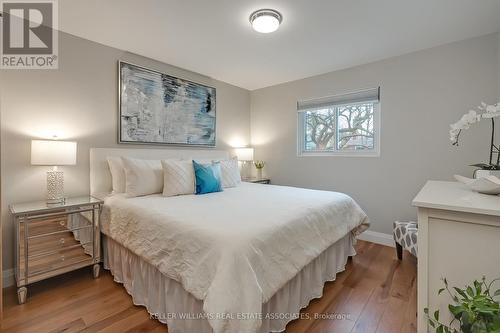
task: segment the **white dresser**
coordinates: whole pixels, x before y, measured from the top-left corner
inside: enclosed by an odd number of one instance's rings
[[[473,192],[464,185],[456,182],[428,181],[415,198],[413,202],[414,206],[418,207],[418,221],[419,225],[418,240],[418,333],[428,332],[427,322],[423,309],[428,306],[430,310],[440,309],[442,319],[447,323],[450,317],[447,306],[452,301],[446,293],[437,296],[438,289],[443,286],[441,278],[446,276],[451,286],[463,286],[485,275],[488,281],[500,276],[500,196],[485,195]]]

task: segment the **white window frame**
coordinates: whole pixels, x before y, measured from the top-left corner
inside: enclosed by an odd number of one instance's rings
[[[341,104],[337,103],[331,103],[336,107],[340,107],[344,105],[348,105],[359,104],[365,102],[370,102],[374,104],[373,112],[374,144],[374,148],[370,150],[343,150],[313,151],[309,151],[305,150],[305,117],[306,111],[297,112],[297,157],[322,156],[355,157],[380,157],[380,151],[381,111],[381,104],[380,100],[374,102],[373,100],[362,101],[349,102]],[[314,111],[314,108],[309,109]],[[335,99],[335,96],[331,97]]]

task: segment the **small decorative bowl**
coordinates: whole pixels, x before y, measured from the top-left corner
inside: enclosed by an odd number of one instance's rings
[[[496,195],[500,194],[500,179],[494,176],[490,175],[476,179],[469,178],[458,175],[454,175],[454,178],[458,181],[466,185],[474,191],[485,194]]]

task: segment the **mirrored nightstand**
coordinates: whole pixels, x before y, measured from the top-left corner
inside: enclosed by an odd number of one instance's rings
[[[242,178],[242,181],[246,182],[262,184],[270,184],[270,179],[268,178],[264,178],[250,177],[248,178]]]
[[[15,274],[18,291],[17,290],[19,304],[25,303],[27,295],[27,285],[47,278],[87,266],[93,266],[94,279],[99,276],[100,248],[99,215],[103,201],[89,196],[68,198],[61,204],[48,204],[44,201],[16,204],[9,206],[15,220],[16,263]]]

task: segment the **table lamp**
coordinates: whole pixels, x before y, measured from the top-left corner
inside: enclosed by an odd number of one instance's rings
[[[243,178],[249,178],[251,175],[251,170],[249,166],[252,161],[253,161],[254,155],[254,148],[248,147],[244,147],[246,148],[236,148],[235,151],[238,161],[241,161],[241,171],[243,175]]]
[[[254,155],[254,148],[248,147],[244,148],[236,148],[235,151],[237,157],[239,161],[247,162],[252,161],[253,161]]]
[[[64,194],[64,176],[63,171],[59,171],[56,167],[66,165],[76,165],[76,157],[77,143],[68,141],[46,140],[31,140],[31,165],[38,165],[53,166],[52,170],[47,172],[47,204],[57,204],[65,201]]]

